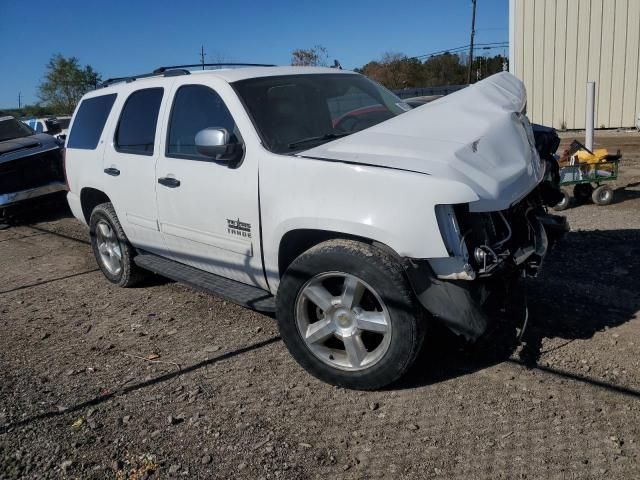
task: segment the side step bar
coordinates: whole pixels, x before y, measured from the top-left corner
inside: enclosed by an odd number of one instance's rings
[[[194,268],[147,252],[140,251],[133,261],[142,268],[184,284],[186,284],[195,289],[221,297],[239,305],[259,311],[271,313],[275,312],[275,298],[270,292]]]

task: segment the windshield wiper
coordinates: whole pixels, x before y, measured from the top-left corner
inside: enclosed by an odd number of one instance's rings
[[[340,138],[345,136],[350,135],[351,132],[347,133],[327,133],[323,135],[305,138],[288,144],[288,148],[292,149],[302,144],[309,143],[317,141],[330,140]]]

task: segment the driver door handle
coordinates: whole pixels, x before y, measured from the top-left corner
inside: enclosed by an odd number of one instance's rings
[[[171,188],[175,188],[179,187],[181,183],[178,179],[171,177],[160,177],[162,178],[158,178],[158,183],[164,186]]]
[[[119,176],[120,174],[120,170],[116,169],[118,168],[111,167],[109,168],[104,169],[104,173],[105,173],[111,176]]]

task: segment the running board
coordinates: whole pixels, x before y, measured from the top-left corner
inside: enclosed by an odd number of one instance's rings
[[[257,287],[251,286],[210,273],[146,252],[140,252],[134,258],[134,262],[142,268],[197,289],[223,298],[239,305],[259,311],[271,313],[275,312],[275,299],[271,293]]]

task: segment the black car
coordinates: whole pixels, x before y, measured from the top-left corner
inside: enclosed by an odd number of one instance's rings
[[[66,190],[61,142],[48,134],[38,134],[27,125],[11,116],[7,116],[0,113],[0,209],[28,199]]]

